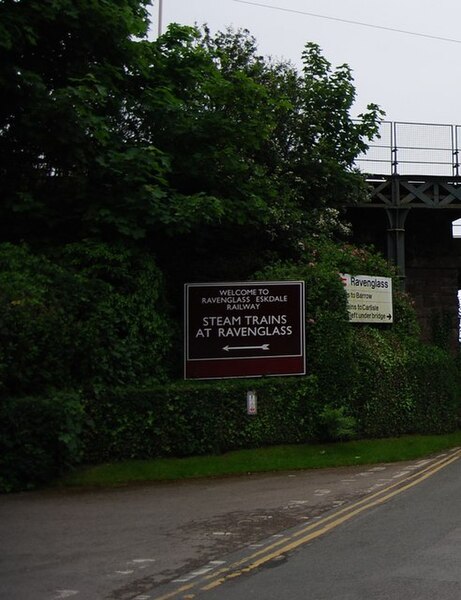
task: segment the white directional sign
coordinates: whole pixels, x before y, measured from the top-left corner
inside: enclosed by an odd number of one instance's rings
[[[393,323],[392,285],[392,279],[388,277],[342,274],[340,276],[347,293],[349,321],[353,322],[372,323]]]

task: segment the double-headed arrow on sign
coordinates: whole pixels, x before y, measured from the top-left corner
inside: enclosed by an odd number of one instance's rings
[[[244,350],[261,350],[268,351],[269,349],[269,344],[262,344],[264,345],[256,346],[232,346],[226,345],[228,346],[223,347],[223,350],[227,352],[231,351]]]

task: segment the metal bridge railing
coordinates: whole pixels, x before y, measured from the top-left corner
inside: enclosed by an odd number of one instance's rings
[[[380,136],[370,143],[368,151],[360,155],[356,160],[356,166],[364,173],[387,176],[392,175],[429,176],[457,177],[461,175],[460,163],[461,125],[426,124],[418,123],[382,121],[379,131]]]

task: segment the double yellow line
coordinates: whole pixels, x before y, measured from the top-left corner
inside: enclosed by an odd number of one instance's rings
[[[421,483],[442,469],[456,461],[461,457],[461,448],[438,457],[431,465],[352,504],[328,515],[307,526],[297,530],[289,536],[279,540],[243,558],[161,596],[156,597],[152,600],[169,600],[182,594],[184,599],[191,599],[195,597],[194,589],[198,592],[205,592],[216,588],[229,580],[254,570],[268,562],[296,549],[329,532],[340,525],[363,512],[388,501],[397,495]]]

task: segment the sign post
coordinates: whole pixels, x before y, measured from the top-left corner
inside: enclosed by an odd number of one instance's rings
[[[185,378],[207,379],[237,377],[252,377],[268,375],[292,375],[305,374],[304,282],[291,281],[287,282],[245,282],[194,284],[185,284]]]

